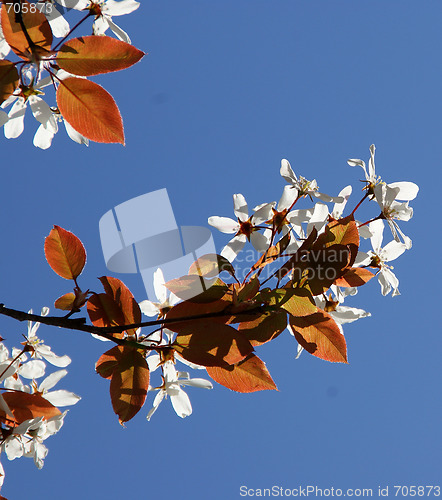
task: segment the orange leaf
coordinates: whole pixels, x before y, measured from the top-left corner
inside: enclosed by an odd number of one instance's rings
[[[63,69],[70,73],[81,76],[89,76],[121,70],[128,68],[138,62],[145,54],[133,46],[125,42],[106,36],[96,36],[92,35],[69,40],[61,47],[56,58],[57,64]]]
[[[71,292],[70,292],[58,298],[54,303],[54,307],[58,309],[67,311],[71,311],[73,308],[75,300],[75,294]]]
[[[27,32],[34,45],[35,46],[31,47],[21,27],[19,22],[16,22],[16,15],[14,11],[19,4],[9,0],[8,2],[4,2],[1,8],[1,22],[3,34],[6,41],[10,46],[14,53],[23,59],[28,60],[32,58],[31,54],[38,56],[48,55],[50,51],[53,38],[52,31],[46,17],[37,8],[35,12],[31,12],[31,4],[25,0],[21,1],[22,9],[22,19]]]
[[[44,249],[46,258],[51,268],[60,276],[65,279],[76,279],[81,273],[84,267],[86,260],[86,252],[82,243],[74,234],[60,227],[55,225],[45,240]]]
[[[73,78],[71,77],[61,81],[57,91],[57,102],[59,110],[68,123],[79,133],[92,141],[104,143],[125,143],[122,119],[118,108],[113,98],[109,93],[96,83],[80,78]]]
[[[273,308],[283,309],[290,314],[297,316],[306,316],[318,311],[311,294],[307,289],[295,288],[280,288],[278,289],[261,291],[257,298]]]
[[[353,215],[346,216],[347,217],[331,221],[326,227],[324,232],[318,238],[313,247],[315,249],[321,248],[322,246],[329,247],[336,244],[348,246],[350,251],[351,257],[349,262],[349,266],[352,266],[358,252],[360,240],[359,236],[359,232]]]
[[[173,330],[179,332],[174,342],[173,346],[178,353],[187,360],[203,366],[223,366],[236,363],[240,361],[253,351],[253,347],[244,334],[227,325],[209,320],[196,320],[180,323],[177,329],[177,324],[173,324]]]
[[[367,269],[363,268],[349,268],[342,277],[337,279],[335,282],[336,285],[342,287],[355,287],[362,286],[375,276],[374,274]]]
[[[16,67],[13,63],[8,60],[0,60],[0,104],[6,100],[9,96],[13,94],[18,85],[19,80],[19,76]]]
[[[61,414],[60,410],[54,406],[47,400],[38,394],[31,394],[19,391],[7,392],[3,393],[3,397],[19,425],[26,420],[39,417],[44,417],[47,419]]]
[[[231,302],[223,299],[209,302],[196,303],[192,301],[184,301],[179,303],[174,306],[167,312],[166,317],[168,320],[185,318],[193,316],[198,316],[206,314],[220,313],[230,306]],[[224,316],[210,318],[212,321],[226,323],[231,314],[227,313]],[[179,330],[183,322],[179,322],[175,323],[169,323],[165,326],[175,332],[175,326]]]
[[[93,325],[99,327],[106,327],[121,326],[127,323],[126,322],[122,310],[112,297],[104,293],[94,294],[88,299],[87,306],[87,311],[90,319]],[[123,338],[123,332],[112,334],[117,338]]]
[[[268,312],[264,313],[256,319],[239,323],[238,328],[247,338],[253,346],[261,345],[275,338],[284,331],[287,325],[287,314],[283,311],[276,312]]]
[[[122,281],[116,278],[104,276],[104,277],[99,278],[104,288],[106,294],[113,299],[120,309],[123,315],[124,321],[125,322],[120,325],[127,324],[141,323],[141,311],[137,302],[130,291]],[[127,332],[134,334],[136,330],[131,330]]]
[[[232,265],[228,260],[221,256],[216,254],[206,254],[199,258],[191,265],[189,270],[189,274],[193,275],[193,274],[206,277],[207,278],[215,277],[223,271],[225,271],[231,274],[234,274],[234,269]]]
[[[300,317],[289,316],[289,322],[295,337],[298,342],[306,351],[315,356],[327,361],[347,363],[347,352],[345,339],[338,324],[332,318],[328,313],[318,309],[318,312],[308,316]]]
[[[106,379],[111,379],[112,375],[118,364],[120,357],[121,359],[122,347],[120,346],[115,346],[101,355],[95,366],[96,372],[101,376]]]
[[[144,356],[141,352],[133,348],[125,346],[118,346],[112,349],[117,363],[113,370],[111,378],[110,389],[111,400],[114,411],[118,416],[120,424],[128,421],[134,417],[143,406],[146,398],[149,384],[149,372],[148,365]]]
[[[231,390],[243,393],[249,393],[264,390],[278,390],[268,371],[264,362],[254,354],[252,354],[233,366],[219,367],[207,367],[207,372],[212,379]]]
[[[207,279],[201,276],[195,275],[186,275],[179,278],[168,281],[165,285],[169,290],[183,300],[188,300],[194,302],[211,302],[219,299],[228,291],[228,287],[220,278],[212,279]]]

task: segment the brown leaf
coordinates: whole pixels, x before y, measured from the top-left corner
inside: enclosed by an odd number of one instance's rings
[[[126,324],[125,318],[120,306],[115,301],[112,297],[104,293],[94,294],[87,300],[87,311],[90,319],[93,325],[99,327],[108,327],[121,326]],[[112,334],[117,338],[123,338],[123,332]]]
[[[122,119],[118,108],[112,96],[98,84],[82,78],[74,78],[70,77],[61,81],[57,91],[57,102],[59,110],[68,123],[79,133],[85,137],[93,141],[103,143],[119,143],[124,145],[125,141]]]
[[[81,273],[86,262],[86,251],[81,241],[72,233],[60,227],[55,225],[45,240],[44,249],[46,258],[51,268],[60,276],[65,279],[76,279]]]
[[[204,366],[223,366],[236,363],[240,361],[253,351],[253,347],[244,334],[234,328],[227,325],[209,320],[195,320],[184,322],[179,324],[179,329],[175,323],[173,330],[179,332],[174,342],[173,346],[178,353],[184,358],[194,363]]]
[[[238,330],[244,334],[253,346],[258,346],[276,338],[281,333],[284,331],[287,325],[287,315],[285,311],[279,311],[275,312],[267,312],[253,320],[239,323]]]
[[[67,311],[71,311],[73,308],[75,300],[75,294],[71,292],[70,292],[58,298],[54,303],[54,307],[58,309]]]
[[[138,62],[145,54],[133,46],[125,42],[106,36],[99,36],[91,35],[72,39],[63,44],[58,53],[56,59],[57,64],[63,69],[72,74],[82,76],[89,76],[121,70],[128,68]]]
[[[244,393],[249,393],[264,390],[278,390],[268,371],[264,362],[253,353],[246,358],[235,365],[222,367],[216,366],[206,368],[208,373],[211,378],[220,384],[234,391]]]
[[[16,89],[18,85],[19,80],[19,76],[16,67],[13,63],[8,60],[0,60],[0,104],[6,100],[9,96],[13,94]]]
[[[206,254],[201,257],[194,262],[190,267],[189,272],[190,275],[198,275],[207,278],[215,277],[223,271],[225,271],[231,274],[234,274],[234,269],[232,265],[228,260],[221,256],[216,254]]]
[[[15,54],[23,59],[28,60],[32,59],[31,54],[38,56],[45,56],[49,55],[53,38],[52,31],[45,15],[38,10],[31,12],[31,4],[26,0],[22,0],[22,19],[27,32],[34,45],[31,47],[20,25],[16,20],[15,6],[19,4],[13,2],[13,0],[9,0],[8,2],[4,2],[1,8],[1,22],[3,34],[5,39]]]
[[[143,352],[128,346],[116,346],[101,356],[96,365],[97,372],[104,378],[111,379],[110,386],[110,392],[112,405],[115,413],[118,415],[120,424],[128,421],[134,417],[143,406],[146,398],[149,385],[149,369]]]
[[[306,351],[315,356],[327,361],[347,363],[347,351],[345,339],[339,327],[329,314],[319,309],[317,312],[309,316],[299,317],[289,316],[289,322],[295,337],[298,342]]]
[[[105,294],[94,294],[89,298],[88,303],[87,310],[92,323],[96,326],[106,327],[117,326],[122,326],[132,324],[136,324],[141,322],[141,311],[137,302],[130,291],[122,281],[116,278],[103,276],[99,278],[105,290]],[[130,335],[135,335],[137,329],[130,329],[126,331]],[[122,334],[113,334],[121,338]]]
[[[342,277],[337,279],[335,282],[336,285],[342,287],[355,287],[362,286],[376,275],[364,268],[352,268],[354,267],[348,269]]]
[[[37,393],[33,394],[18,391],[4,392],[3,397],[15,418],[18,425],[26,420],[41,417],[48,419],[61,414],[60,410],[53,405],[47,400]]]

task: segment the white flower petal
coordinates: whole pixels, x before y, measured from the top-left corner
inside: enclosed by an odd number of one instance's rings
[[[241,234],[242,235],[235,236],[223,249],[220,254],[222,257],[226,258],[229,262],[233,262],[237,256],[240,251],[241,251],[245,244],[247,239],[245,235]]]
[[[248,206],[244,196],[241,194],[235,194],[233,195],[234,205],[234,212],[236,216],[239,220],[243,222],[248,220],[249,216],[248,215]]]
[[[81,398],[81,397],[69,391],[65,390],[56,390],[58,391],[53,391],[43,395],[44,398],[56,407],[60,407],[72,405],[76,404]]]
[[[106,17],[107,22],[112,32],[121,40],[129,44],[131,44],[131,40],[128,34],[120,27],[112,21],[110,17]]]
[[[391,188],[399,188],[399,191],[396,196],[396,199],[400,200],[409,201],[415,199],[419,191],[419,187],[413,182],[402,181],[400,182],[390,183],[387,185]]]
[[[180,389],[173,394],[170,394],[171,403],[175,411],[179,417],[184,418],[192,413],[192,408],[189,397],[183,390]]]
[[[184,380],[179,380],[179,384],[182,385],[197,387],[199,388],[212,389],[213,387],[212,383],[208,380],[200,378],[194,378],[196,379]]]
[[[94,21],[93,26],[93,34],[98,36],[103,35],[104,35],[107,30],[109,27],[107,20],[104,16],[100,16]]]
[[[235,233],[239,230],[240,226],[239,226],[238,222],[226,217],[213,216],[208,219],[208,224],[212,226],[220,231],[228,234]]]
[[[381,256],[382,260],[385,262],[393,261],[405,252],[407,248],[405,244],[395,241],[391,241],[382,249]]]
[[[159,267],[154,273],[153,279],[153,283],[154,289],[156,296],[160,303],[161,304],[163,304],[167,299],[167,289],[165,286],[165,280],[164,275],[161,269]]]
[[[67,375],[67,370],[60,370],[50,374],[49,376],[45,378],[39,386],[39,390],[41,391],[45,391],[49,390],[55,386],[61,379]]]
[[[148,300],[145,300],[141,302],[140,301],[139,305],[141,312],[145,315],[149,317],[153,317],[158,315],[159,311],[158,305]]]
[[[121,0],[117,1],[113,0],[107,0],[103,6],[102,10],[107,14],[111,16],[117,16],[129,14],[139,8],[140,3],[134,0]]]
[[[30,379],[35,379],[44,376],[46,366],[44,362],[39,360],[32,360],[27,362],[20,366],[19,370],[19,374],[24,377]]]
[[[298,180],[292,169],[290,164],[288,160],[282,158],[281,162],[280,175],[290,184],[297,184]]]
[[[26,110],[26,103],[23,98],[18,98],[12,107],[8,114],[9,120],[5,123],[4,128],[5,137],[8,139],[15,138],[19,137],[22,133],[24,129],[24,117]]]
[[[28,100],[30,104],[31,109],[34,116],[37,121],[43,124],[47,123],[52,117],[53,119],[53,114],[48,104],[44,100],[37,96],[31,95]]]

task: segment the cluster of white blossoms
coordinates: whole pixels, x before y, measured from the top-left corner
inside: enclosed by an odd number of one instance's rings
[[[188,372],[177,371],[175,367],[175,361],[178,361],[194,369],[205,369],[205,367],[189,362],[183,358],[176,352],[173,360],[167,360],[162,363],[159,354],[152,354],[147,357],[148,366],[151,373],[161,367],[162,373],[162,384],[156,387],[149,386],[149,391],[158,391],[154,399],[152,408],[146,416],[149,421],[164,398],[169,398],[176,413],[182,418],[189,416],[192,412],[192,407],[188,396],[181,386],[190,386],[208,389],[212,389],[213,385],[210,381],[200,378],[191,378]],[[160,268],[154,274],[154,290],[158,302],[154,302],[146,300],[139,303],[142,313],[149,317],[162,317],[173,305],[177,304],[180,300],[177,296],[167,290],[163,273]],[[172,343],[175,335],[171,330],[164,328],[161,333],[156,331],[156,336],[151,335],[144,341],[141,337],[139,340],[149,345],[167,345]]]
[[[280,173],[287,183],[279,202],[263,203],[255,207],[251,214],[243,194],[233,194],[235,219],[225,217],[213,216],[208,219],[209,224],[224,233],[234,234],[232,238],[222,250],[220,255],[233,262],[248,240],[258,253],[263,253],[268,249],[275,237],[275,232],[272,228],[277,227],[277,233],[284,235],[291,231],[293,237],[286,250],[287,255],[294,254],[314,228],[321,234],[329,220],[342,218],[348,200],[352,192],[352,186],[345,186],[336,197],[320,193],[316,180],[308,180],[303,177],[297,177],[287,160],[282,159]],[[378,215],[373,220],[362,223],[357,221],[360,236],[371,241],[372,249],[366,252],[359,251],[354,266],[375,268],[382,294],[386,295],[392,290],[392,296],[399,295],[398,280],[389,264],[413,245],[411,239],[402,232],[397,221],[409,221],[414,213],[408,202],[417,196],[419,187],[411,182],[404,182],[385,183],[375,172],[375,146],[371,145],[367,171],[365,161],[358,159],[347,160],[350,166],[361,166],[365,175],[365,198],[378,205]],[[332,284],[329,297],[315,296],[316,304],[329,312],[338,325],[355,321],[371,315],[364,310],[342,305],[344,298],[357,294],[357,288],[340,289]],[[305,209],[292,209],[298,200],[306,197],[316,202],[313,207]],[[385,220],[392,233],[393,240],[382,247]],[[329,207],[326,203],[334,203],[333,207]],[[300,346],[298,354],[303,350]]]
[[[59,356],[52,352],[51,348],[38,338],[36,333],[40,323],[28,322],[28,331],[22,349],[13,348],[11,354],[4,343],[0,341],[0,382],[3,386],[0,395],[1,432],[0,447],[0,453],[4,452],[9,460],[24,457],[32,457],[37,468],[42,468],[48,451],[44,443],[47,438],[56,433],[62,426],[67,411],[48,418],[42,417],[26,419],[17,424],[17,420],[20,416],[15,407],[9,402],[11,409],[8,405],[6,394],[15,396],[12,400],[19,407],[22,399],[25,407],[29,402],[22,393],[37,395],[47,401],[56,408],[69,406],[75,404],[81,399],[78,395],[63,389],[53,390],[56,384],[67,374],[67,370],[63,369],[55,371],[46,376],[46,365],[45,361],[58,368],[64,368],[72,362],[68,356]],[[0,488],[4,480],[4,470],[0,462]],[[41,312],[42,317],[50,313],[48,308],[44,307]]]
[[[89,145],[89,140],[75,130],[70,124],[66,122],[55,104],[51,105],[47,103],[44,88],[49,86],[72,75],[51,65],[54,54],[50,54],[39,62],[35,63],[23,63],[19,71],[21,79],[19,86],[0,106],[0,127],[4,126],[4,134],[7,139],[16,139],[24,132],[24,117],[29,103],[32,114],[39,124],[32,143],[40,149],[47,149],[52,145],[52,141],[59,129],[58,123],[62,122],[70,139],[79,144]],[[92,31],[94,35],[103,35],[109,30],[119,39],[127,43],[132,43],[126,32],[113,22],[113,17],[129,14],[139,8],[140,3],[134,0],[44,0],[34,4],[39,11],[45,15],[50,25],[54,37],[64,40],[70,33],[70,27],[62,12],[67,13],[66,8],[93,14],[93,20]],[[11,51],[10,47],[4,37],[0,22],[0,61],[6,58]],[[49,68],[52,75],[46,74]]]

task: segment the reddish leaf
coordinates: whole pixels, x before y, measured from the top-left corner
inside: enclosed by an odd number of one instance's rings
[[[313,295],[319,295],[326,291],[336,279],[340,278],[349,264],[350,254],[350,248],[345,245],[337,244],[332,246],[313,249],[305,252],[301,258],[301,260],[293,269],[293,282],[300,283],[306,279]]]
[[[284,251],[287,247],[290,241],[290,233],[288,233],[280,239],[276,245],[272,246],[265,252],[262,255],[255,264],[251,268],[252,271],[262,268],[269,264],[278,258]]]
[[[87,307],[88,313],[92,323],[96,326],[105,327],[118,326],[122,326],[141,322],[141,311],[138,304],[130,291],[121,280],[111,277],[101,277],[100,280],[105,290],[105,294],[95,294],[89,298]],[[126,331],[130,335],[135,335],[137,329],[130,329]],[[113,334],[118,337],[122,337],[122,334]]]
[[[337,286],[344,287],[355,287],[362,286],[376,275],[364,268],[349,268],[342,277],[336,280],[335,283]]]
[[[73,309],[75,300],[75,294],[71,292],[70,292],[58,298],[54,303],[54,307],[61,310],[70,311]]]
[[[189,300],[193,302],[211,302],[219,299],[228,291],[228,286],[219,278],[209,280],[197,275],[186,275],[179,278],[168,281],[165,285],[169,290],[183,300]]]
[[[0,60],[0,104],[6,100],[9,96],[13,94],[18,85],[19,80],[19,76],[16,67],[13,63],[8,60]]]
[[[96,36],[92,35],[68,40],[60,49],[57,55],[56,60],[57,64],[63,69],[70,73],[81,76],[89,76],[121,70],[128,68],[138,62],[145,54],[133,46],[125,42],[106,36]]]
[[[30,11],[31,4],[25,0],[22,0],[22,19],[27,32],[34,45],[31,49],[29,43],[21,27],[19,22],[16,22],[16,16],[14,9],[17,4],[11,0],[7,1],[9,2],[4,2],[1,8],[1,22],[3,34],[5,39],[10,46],[14,53],[23,59],[31,59],[31,53],[37,56],[45,56],[49,55],[53,38],[50,26],[45,16],[38,9],[34,12]]]
[[[287,325],[287,314],[283,311],[276,312],[267,312],[252,321],[246,321],[239,323],[238,328],[247,338],[253,346],[261,345],[275,338],[284,331]]]
[[[120,357],[121,359],[122,347],[120,346],[115,346],[101,355],[95,366],[96,372],[101,376],[106,379],[111,379],[112,375],[118,364]]]
[[[84,247],[80,240],[72,233],[60,227],[55,225],[45,240],[44,250],[46,258],[51,268],[61,277],[67,279],[76,279],[81,273],[84,267],[86,260],[86,252]]]
[[[110,392],[112,405],[115,413],[118,415],[120,424],[128,421],[134,417],[143,406],[146,398],[149,384],[149,371],[147,363],[143,353],[136,349],[126,346],[116,346],[101,356],[96,365],[96,370],[102,377],[111,379],[110,386]]]
[[[299,317],[289,316],[289,322],[295,337],[298,342],[306,351],[315,356],[328,361],[347,363],[347,352],[345,339],[339,327],[329,314],[323,311],[318,309],[318,312],[309,316]]]
[[[173,324],[173,330],[179,332],[172,347],[187,360],[203,366],[223,366],[236,363],[240,361],[253,351],[253,347],[244,334],[227,325],[209,320],[197,320],[193,321],[189,321],[178,324]]]
[[[19,425],[26,420],[39,417],[44,417],[48,419],[61,414],[60,410],[54,406],[47,400],[38,394],[33,394],[18,391],[8,392],[3,393],[3,397]]]
[[[240,286],[234,284],[237,291],[237,303],[247,301],[253,299],[259,291],[260,284],[258,278],[255,276],[247,282]]]
[[[269,306],[276,309],[283,309],[287,312],[295,316],[306,316],[318,311],[311,294],[308,289],[294,288],[281,288],[279,289],[261,291],[257,297]]]
[[[215,381],[231,390],[243,393],[249,393],[264,390],[278,390],[268,371],[264,362],[253,353],[244,360],[232,366],[221,367],[215,366],[206,368],[209,375]]]
[[[193,274],[201,276],[208,278],[215,277],[223,271],[225,271],[231,274],[234,274],[234,269],[232,265],[228,260],[221,256],[216,254],[206,254],[201,257],[191,265],[189,270],[189,274],[193,275]]]
[[[179,319],[208,314],[220,313],[225,310],[231,305],[230,301],[225,300],[226,296],[223,300],[219,300],[208,302],[196,303],[192,301],[184,301],[177,304],[168,311],[165,318],[169,320],[175,319]],[[211,321],[226,323],[230,315],[230,312],[226,312],[226,314],[219,317],[215,317],[211,318]],[[179,330],[183,322],[179,322],[177,323],[167,323],[167,327],[175,332],[175,326]]]
[[[80,78],[73,78],[71,77],[61,81],[57,91],[57,102],[59,110],[68,123],[79,133],[92,141],[104,143],[125,143],[122,119],[118,108],[113,98],[109,93],[96,83]]]
[[[360,240],[359,236],[359,232],[353,215],[346,216],[347,217],[331,221],[326,227],[324,233],[321,234],[313,246],[314,249],[320,249],[322,246],[329,247],[333,245],[341,245],[348,246],[351,254],[351,257],[349,262],[349,266],[352,266],[358,252]]]
[[[94,294],[88,299],[87,306],[87,311],[90,319],[93,325],[99,327],[108,327],[121,326],[127,323],[126,322],[122,310],[112,297],[104,293],[99,294]],[[123,332],[112,334],[117,338],[123,338]]]
[[[120,308],[123,314],[125,323],[123,324],[132,324],[141,322],[141,311],[137,302],[130,291],[122,281],[116,278],[103,276],[103,277],[99,278],[107,295],[113,298],[115,302]]]

